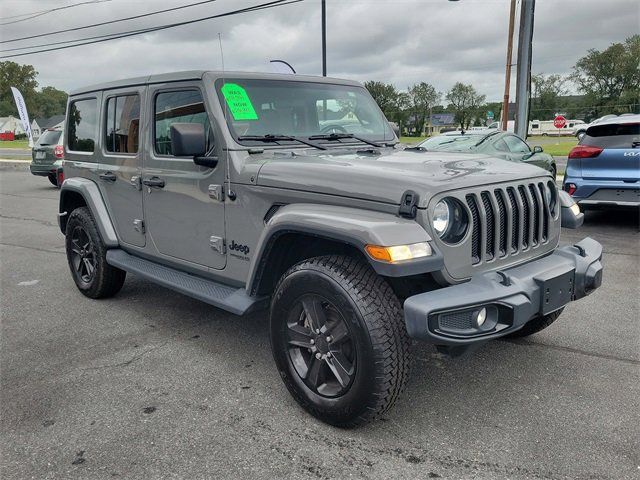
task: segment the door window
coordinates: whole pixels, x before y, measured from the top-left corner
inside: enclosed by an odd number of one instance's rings
[[[114,153],[125,153],[134,154],[138,152],[139,140],[140,104],[140,99],[138,95],[129,95],[125,96],[112,97],[107,100],[107,112],[105,129],[106,151]]]
[[[154,144],[155,152],[159,155],[172,155],[171,148],[170,132],[171,126],[175,123],[199,123],[203,124],[207,138],[207,150],[211,149],[213,142],[212,130],[200,90],[185,90],[180,91],[162,92],[157,95],[155,100],[154,111],[155,124],[154,133]]]
[[[510,152],[515,153],[530,153],[530,149],[528,145],[518,137],[511,135],[504,137],[504,140],[508,147]]]
[[[500,139],[493,143],[494,148],[499,151],[502,152],[509,152],[509,149],[507,145],[503,139]]]
[[[68,128],[68,150],[79,152],[94,152],[96,138],[97,122],[97,99],[94,98],[90,99],[76,101],[71,103],[69,110],[67,130]]]

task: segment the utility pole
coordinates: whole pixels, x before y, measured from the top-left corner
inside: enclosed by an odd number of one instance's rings
[[[510,88],[511,72],[512,60],[513,38],[515,18],[516,0],[511,0],[508,33],[508,41],[506,62],[505,85],[502,109],[502,123],[501,127],[503,131],[507,131],[508,125],[509,102]]]
[[[322,76],[327,77],[326,47],[326,0],[321,0],[322,36]]]
[[[515,133],[525,140],[528,132],[529,103],[530,99],[531,75],[532,45],[535,5],[535,0],[521,0],[520,25],[518,48],[517,68],[516,91],[516,102]]]

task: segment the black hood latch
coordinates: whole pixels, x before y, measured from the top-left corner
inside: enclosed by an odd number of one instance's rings
[[[408,190],[403,193],[400,205],[399,212],[399,216],[410,219],[415,219],[417,215],[417,206],[419,202],[419,195],[415,192],[411,190]]]

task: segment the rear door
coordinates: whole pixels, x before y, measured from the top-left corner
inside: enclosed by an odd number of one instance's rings
[[[142,150],[139,140],[140,124],[142,126],[141,107],[145,94],[145,86],[141,86],[103,92],[101,133],[102,149],[98,175],[98,184],[120,239],[124,243],[140,247],[146,245],[142,204],[141,176],[142,160]]]
[[[597,124],[589,128],[579,145],[601,148],[601,152],[596,156],[581,159],[582,174],[583,178],[620,180],[634,183],[640,181],[640,123],[609,123],[605,124]]]

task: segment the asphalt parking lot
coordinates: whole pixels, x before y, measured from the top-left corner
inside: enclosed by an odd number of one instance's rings
[[[524,341],[495,341],[469,356],[453,359],[440,355],[428,344],[415,344],[413,374],[406,393],[382,421],[348,432],[319,423],[300,409],[285,390],[271,359],[265,313],[241,319],[129,275],[121,293],[110,300],[92,301],[78,293],[68,272],[62,237],[56,222],[58,191],[44,178],[29,176],[26,166],[0,165],[0,229],[2,316],[0,388],[1,439],[0,476],[4,479],[43,478],[381,478],[508,479],[542,478],[627,479],[640,475],[640,247],[638,215],[631,212],[589,212],[583,229],[563,232],[563,243],[591,236],[604,244],[605,283],[595,294],[568,307],[556,324]]]

